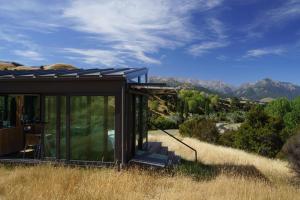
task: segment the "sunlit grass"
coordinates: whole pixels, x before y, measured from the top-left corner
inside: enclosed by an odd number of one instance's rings
[[[299,187],[291,184],[292,176],[286,162],[269,159],[246,153],[242,151],[212,145],[186,138],[183,140],[199,150],[199,163],[192,162],[193,156],[192,152],[173,142],[173,140],[162,134],[150,134],[150,140],[161,140],[177,153],[182,155],[186,160],[172,171],[152,171],[137,169],[131,169],[118,171],[112,168],[94,169],[85,169],[61,167],[44,166],[28,167],[0,167],[0,199],[81,199],[140,199],[178,199],[182,200],[189,199],[234,199],[238,200],[247,199],[299,199],[300,191]]]

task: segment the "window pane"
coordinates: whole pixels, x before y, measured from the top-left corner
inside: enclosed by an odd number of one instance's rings
[[[141,149],[142,148],[141,144],[140,140],[141,142],[140,131],[140,100],[139,96],[135,96],[135,131],[136,147],[137,149]]]
[[[0,128],[6,128],[15,127],[16,125],[16,109],[17,111],[16,97],[14,96],[0,96]]]
[[[24,96],[24,106],[23,121],[26,123],[32,123],[40,121],[40,103],[39,96]]]
[[[45,136],[44,134],[45,140],[44,139],[45,152],[45,157],[55,157],[56,155],[56,110],[56,97],[54,96],[46,96],[45,99],[45,123],[46,121],[44,132]]]
[[[60,128],[61,129],[60,132],[61,136],[60,137],[60,158],[62,159],[66,159],[66,98],[67,97],[64,96],[60,97],[60,117],[61,121]]]
[[[114,128],[114,110],[115,106],[113,97],[93,96],[72,96],[71,99],[71,103],[70,107],[71,113],[71,147],[70,151],[72,160],[113,161],[114,159],[114,137],[115,133]]]
[[[142,125],[141,123],[142,129],[142,133],[143,143],[144,145],[147,141],[148,133],[148,126],[147,128],[148,120],[147,122],[148,118],[148,98],[145,96],[143,96],[142,99]]]

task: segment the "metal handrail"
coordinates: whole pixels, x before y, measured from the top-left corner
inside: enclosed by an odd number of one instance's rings
[[[155,128],[165,133],[169,136],[171,137],[180,143],[184,145],[190,149],[194,151],[195,155],[195,160],[197,163],[197,150],[185,143],[180,140],[171,134],[164,130],[159,128],[153,124],[152,124]]]

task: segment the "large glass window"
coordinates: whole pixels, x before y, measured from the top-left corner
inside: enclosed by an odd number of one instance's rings
[[[55,157],[56,155],[56,119],[57,115],[56,102],[56,96],[46,96],[45,99],[45,118],[44,137],[44,145],[45,157]]]
[[[39,96],[26,96],[28,95],[24,96],[23,116],[23,119],[22,119],[24,123],[32,123],[39,122],[40,120],[40,101]]]
[[[140,98],[139,96],[135,96],[135,111],[134,115],[135,123],[134,129],[135,127],[135,138],[136,148],[138,149],[142,149],[141,133],[140,128],[141,128],[140,123],[141,125],[140,119],[141,121],[140,108]]]
[[[141,110],[142,114],[141,113],[142,117],[142,121],[141,119],[142,123],[141,124],[142,128],[142,132],[143,144],[145,144],[149,141],[147,140],[148,138],[148,125],[147,127],[148,123],[148,98],[145,96],[143,96],[142,99],[142,112]]]
[[[148,101],[147,97],[142,96],[138,95],[139,96],[135,96],[135,111],[134,115],[135,121],[135,132],[136,144],[136,148],[141,150],[145,148],[146,147],[145,145],[147,141],[147,130],[148,132],[147,123],[148,116],[147,107],[147,101]]]
[[[70,151],[71,156],[71,160],[102,161],[114,161],[115,130],[114,126],[115,116],[115,101],[114,97],[98,96],[72,96],[70,99],[71,132]]]
[[[60,159],[66,159],[66,140],[67,142],[66,135],[66,96],[61,96],[60,99]]]
[[[16,117],[17,109],[16,96],[11,96],[5,95],[7,96],[0,96],[0,128],[6,128],[15,127],[16,125]]]

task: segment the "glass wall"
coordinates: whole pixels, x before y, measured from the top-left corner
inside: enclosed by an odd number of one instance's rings
[[[139,110],[140,106],[140,100],[139,96],[135,96],[135,100],[134,100],[135,102],[134,107],[135,105],[134,121],[135,137],[136,149],[142,149],[141,137],[140,130],[140,108]]]
[[[148,104],[147,103],[148,99],[144,96],[136,95],[135,98],[135,104],[134,102],[135,110],[134,116],[135,130],[135,137],[136,149],[140,149],[141,150],[147,147],[144,145],[146,144],[147,140],[147,130],[148,132],[147,123],[148,115],[147,108]]]
[[[115,101],[114,97],[96,96],[72,96],[70,99],[70,115],[71,119],[70,123],[71,135],[70,148],[71,160],[101,161],[114,161],[115,130],[114,126],[115,116]]]
[[[45,157],[56,157],[56,123],[57,115],[56,100],[56,96],[46,96],[45,99],[45,118],[44,137],[44,145]]]
[[[40,120],[40,97],[38,96],[29,96],[25,95],[24,98],[23,115],[23,119],[22,119],[24,123],[32,123],[39,122]]]
[[[66,159],[66,141],[67,143],[66,134],[66,101],[66,96],[61,96],[59,102],[60,100],[60,159]]]
[[[6,128],[15,127],[16,125],[16,119],[17,109],[16,96],[13,96],[8,95],[4,96],[0,96],[0,128]]]
[[[142,108],[141,112],[142,118],[141,122],[142,130],[142,138],[143,144],[147,144],[148,140],[148,97],[144,96],[142,98]]]

